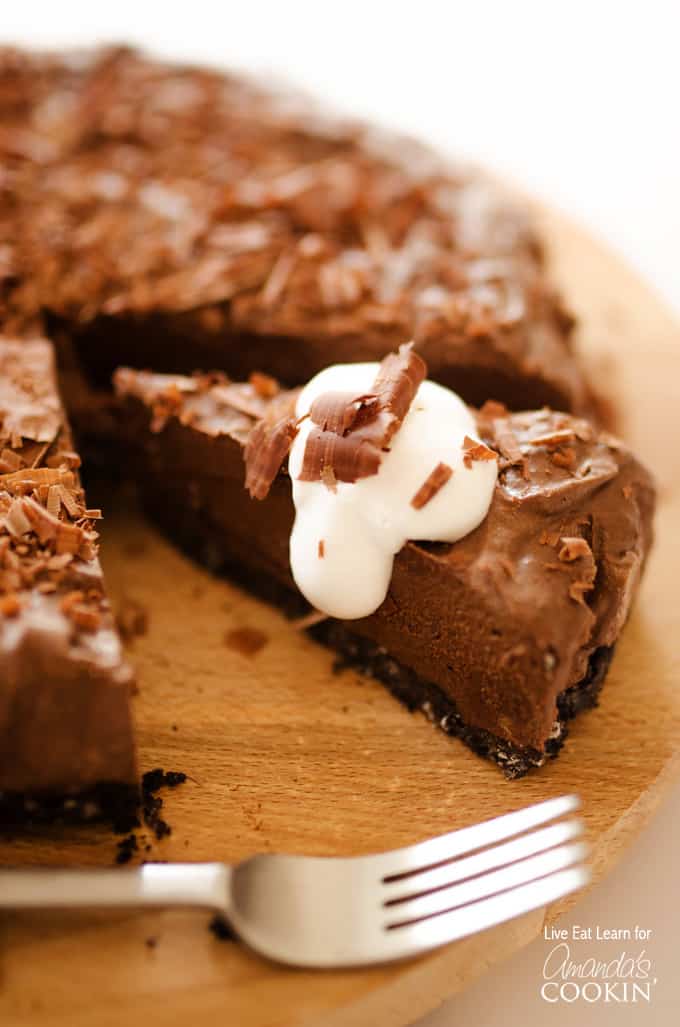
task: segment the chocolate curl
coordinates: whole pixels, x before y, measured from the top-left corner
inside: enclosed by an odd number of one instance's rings
[[[381,452],[368,441],[358,439],[354,434],[338,435],[330,431],[323,431],[315,426],[307,437],[302,468],[299,477],[300,481],[314,481],[323,480],[327,485],[329,481],[353,482],[377,473],[381,459]]]
[[[483,461],[497,460],[497,453],[482,443],[465,435],[463,443],[464,456],[463,460],[465,467],[470,468],[474,462]]]
[[[388,355],[382,362],[370,393],[358,396],[349,393],[329,392],[317,398],[310,409],[310,416],[315,425],[307,437],[302,469],[299,478],[303,481],[342,481],[351,483],[378,473],[382,454],[400,426],[426,374],[426,365],[410,344],[401,345],[398,353]]]
[[[417,510],[421,509],[430,502],[439,491],[449,480],[453,474],[453,470],[447,463],[439,462],[411,499],[411,506]]]
[[[379,408],[392,416],[386,429],[381,448],[387,445],[400,426],[410,407],[420,385],[427,375],[427,367],[424,361],[415,351],[412,342],[400,346],[397,354],[388,354],[381,363],[380,368],[372,389],[377,397]]]
[[[262,500],[268,495],[271,486],[289,452],[298,430],[296,421],[290,416],[285,416],[271,424],[264,418],[255,424],[248,437],[244,451],[246,471],[245,485],[252,498]]]
[[[378,404],[378,397],[374,394],[368,394],[357,397],[351,393],[330,392],[317,397],[310,408],[310,419],[325,432],[331,432],[338,435],[345,435],[376,419],[379,411]]]

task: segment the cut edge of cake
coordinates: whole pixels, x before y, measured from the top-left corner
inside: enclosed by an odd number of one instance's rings
[[[130,699],[134,685],[133,672],[126,660],[107,596],[98,555],[97,525],[102,512],[88,508],[78,471],[80,462],[58,392],[52,343],[43,338],[12,339],[0,337],[0,825],[56,820],[77,821],[105,817],[119,822],[130,815],[138,801],[138,783]]]

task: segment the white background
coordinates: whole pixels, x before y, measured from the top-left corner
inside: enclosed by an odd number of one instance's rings
[[[0,40],[52,46],[116,39],[138,42],[161,53],[282,75],[352,112],[368,115],[431,140],[445,150],[479,160],[572,214],[621,251],[680,312],[680,2],[647,2],[480,0],[464,3],[419,0],[415,2],[255,0],[96,2],[0,2]],[[478,1022],[488,1027],[546,1023],[560,1025],[676,1024],[680,1010],[680,986],[675,965],[680,907],[674,867],[680,851],[680,789],[676,789],[655,821],[608,880],[566,921],[624,927],[639,924],[654,931],[648,947],[660,985],[654,1007],[547,1006],[536,997],[548,944],[540,939],[425,1021],[422,1027],[443,1027]],[[583,945],[581,958],[602,953]]]

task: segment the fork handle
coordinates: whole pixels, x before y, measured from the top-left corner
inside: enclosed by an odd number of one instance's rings
[[[144,907],[203,907],[226,913],[229,890],[231,869],[223,863],[184,863],[154,864],[150,863],[134,869],[82,869],[68,870],[44,868],[27,870],[0,870],[0,908],[41,908]]]

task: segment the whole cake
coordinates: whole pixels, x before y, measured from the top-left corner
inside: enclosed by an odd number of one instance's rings
[[[94,528],[100,512],[87,508],[63,404],[87,453],[128,454],[154,516],[194,551],[287,603],[301,592],[326,613],[314,630],[348,659],[380,677],[399,696],[517,776],[559,749],[569,716],[593,702],[632,599],[651,538],[653,489],[649,476],[624,446],[595,427],[600,408],[572,343],[573,322],[547,275],[541,243],[525,214],[478,173],[442,162],[426,148],[319,112],[304,101],[241,77],[156,61],[125,48],[58,55],[0,51],[0,748],[0,816],[94,815],[135,799],[135,764],[129,701],[132,680],[105,597]],[[407,471],[384,518],[386,467],[398,468],[402,449]],[[346,394],[335,395],[339,364],[351,364]],[[361,552],[374,570],[346,581]],[[362,547],[336,549],[354,524]],[[308,392],[331,367],[320,396]]]

